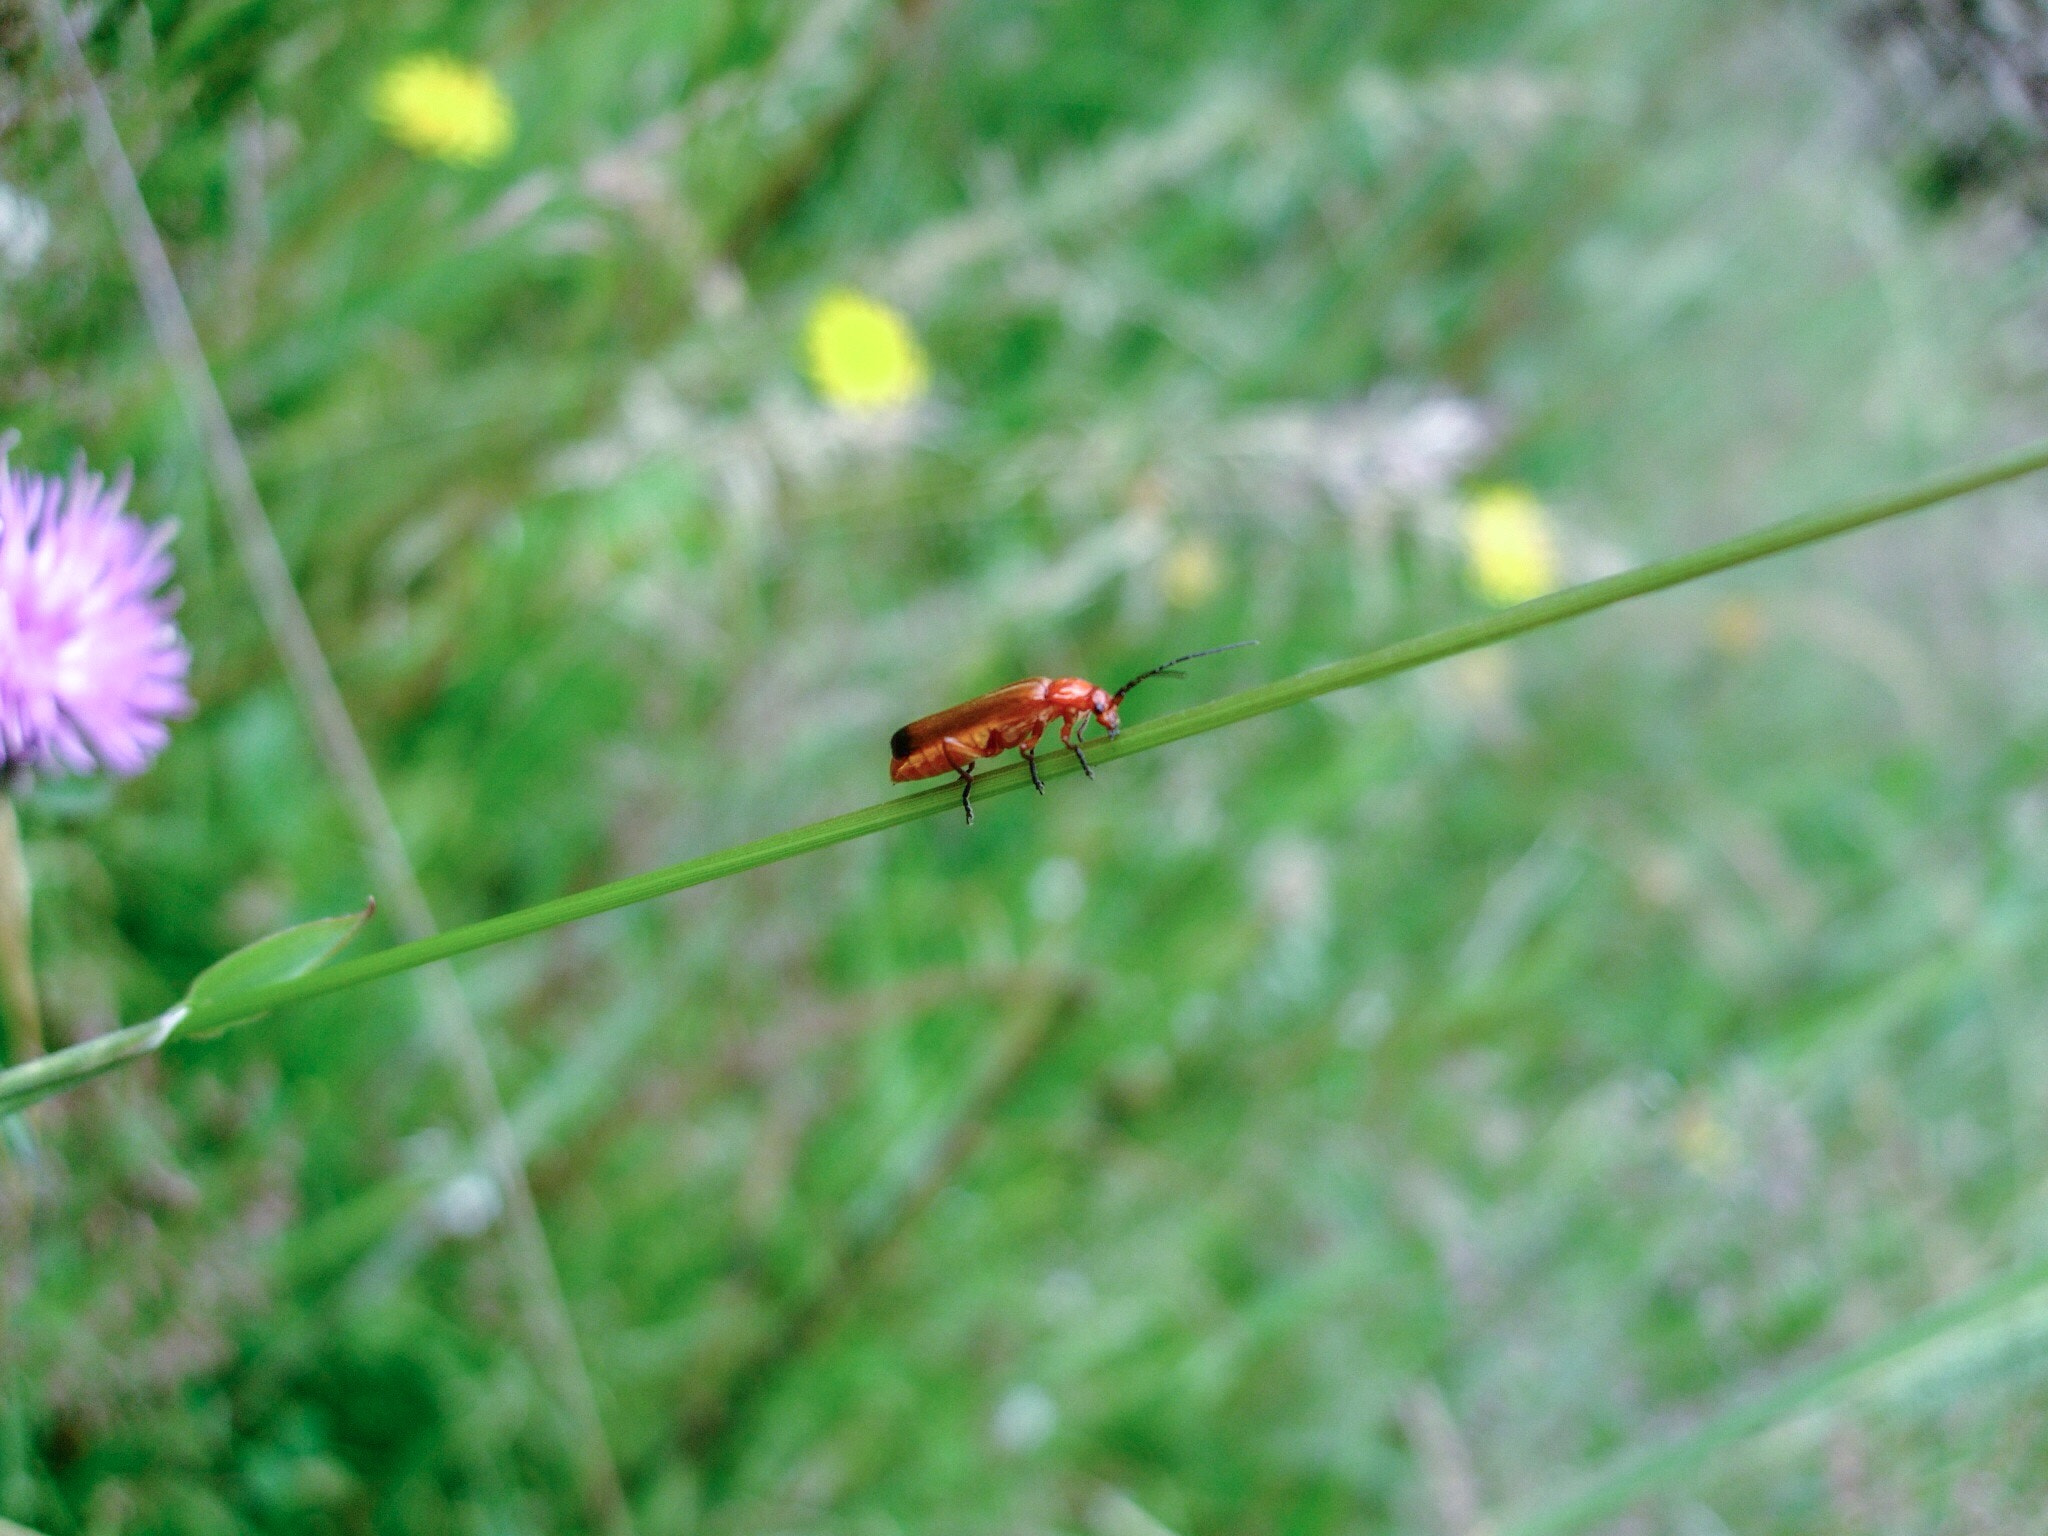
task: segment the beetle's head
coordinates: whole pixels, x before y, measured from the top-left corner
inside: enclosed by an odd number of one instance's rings
[[[1113,697],[1099,687],[1093,691],[1090,707],[1092,712],[1110,737],[1116,737],[1120,731],[1119,704],[1121,695]]]

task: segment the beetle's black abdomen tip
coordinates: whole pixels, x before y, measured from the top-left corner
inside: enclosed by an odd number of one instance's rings
[[[897,730],[890,739],[890,749],[892,757],[900,759],[908,755],[911,749],[912,740],[909,728],[905,727]]]

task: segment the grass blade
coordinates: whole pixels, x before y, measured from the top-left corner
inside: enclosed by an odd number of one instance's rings
[[[1248,690],[1137,726],[1089,749],[1096,764],[1112,761],[1525,634],[1588,613],[1938,504],[2048,467],[2048,442],[1907,490],[1779,522],[1694,551],[1560,591],[1518,606]],[[294,979],[195,1007],[193,1025],[209,1030],[254,1013],[391,976],[437,961],[512,940],[958,808],[958,790],[947,784],[391,948]],[[1029,781],[1021,764],[975,777],[976,800],[1017,791]],[[1049,756],[1039,767],[1047,779],[1077,771],[1070,758]]]

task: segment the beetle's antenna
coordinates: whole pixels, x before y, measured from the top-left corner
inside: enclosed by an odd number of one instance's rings
[[[1162,675],[1179,676],[1185,675],[1173,670],[1186,661],[1230,650],[1256,645],[1257,640],[1246,640],[1186,654],[1140,674],[1127,682],[1112,695],[1111,704],[1116,706],[1138,684],[1153,677]]]

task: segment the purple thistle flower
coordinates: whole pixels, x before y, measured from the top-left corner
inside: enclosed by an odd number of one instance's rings
[[[111,486],[78,463],[67,481],[9,468],[10,434],[0,437],[0,784],[21,771],[88,773],[101,766],[123,776],[140,772],[168,741],[167,720],[189,713],[192,703],[185,686],[191,655],[173,620],[179,595],[160,591],[173,574],[171,522],[150,528],[123,511],[131,480],[126,470]]]

